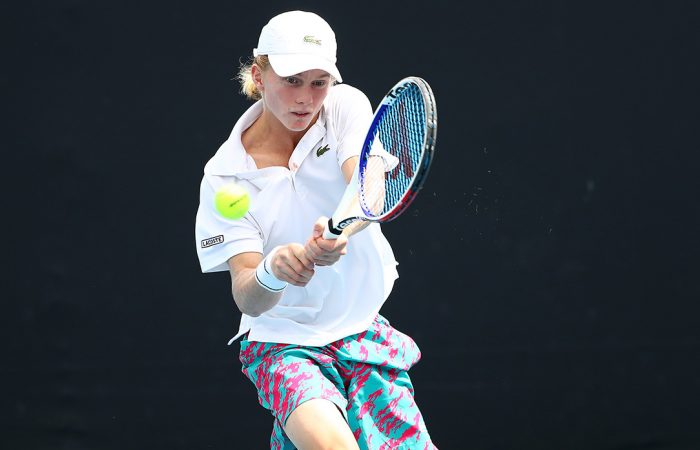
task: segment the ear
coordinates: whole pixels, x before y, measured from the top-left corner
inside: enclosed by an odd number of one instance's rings
[[[261,92],[263,91],[263,76],[262,71],[258,65],[254,63],[251,67],[251,73],[252,79],[255,84],[256,88]]]

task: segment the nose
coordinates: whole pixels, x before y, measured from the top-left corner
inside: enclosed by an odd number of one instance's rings
[[[312,103],[313,96],[311,90],[307,88],[302,88],[301,90],[300,88],[296,99],[296,103],[304,105]]]

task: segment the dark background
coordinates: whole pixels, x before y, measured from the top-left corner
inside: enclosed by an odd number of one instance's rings
[[[382,312],[420,344],[424,359],[411,371],[418,401],[437,446],[448,449],[700,449],[700,285],[698,281],[697,117],[700,8],[693,2],[378,2],[105,2],[57,0],[19,2],[2,6],[3,172],[11,209],[5,241],[10,247],[3,286],[0,445],[3,449],[258,449],[267,447],[272,417],[258,405],[253,386],[240,372],[236,346],[226,347],[239,318],[230,295],[228,274],[201,275],[196,256],[193,229],[202,169],[248,104],[232,80],[240,61],[255,47],[260,28],[274,15],[288,9],[311,9],[328,19],[339,39],[339,67],[346,82],[365,91],[374,105],[394,82],[406,75],[424,76],[434,88],[440,117],[436,159],[424,190],[406,215],[384,227],[399,260],[401,277]]]

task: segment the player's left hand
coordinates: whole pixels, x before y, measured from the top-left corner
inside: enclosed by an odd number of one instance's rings
[[[337,262],[341,257],[347,253],[347,237],[341,234],[337,239],[323,239],[323,233],[328,222],[328,217],[320,217],[314,225],[311,238],[305,244],[305,249],[307,257],[313,261],[316,266],[328,266]]]

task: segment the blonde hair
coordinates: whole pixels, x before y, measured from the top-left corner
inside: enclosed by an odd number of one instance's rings
[[[252,66],[257,65],[262,71],[266,71],[270,66],[268,55],[259,55],[259,56],[251,58],[246,62],[241,64],[239,71],[236,77],[240,84],[240,92],[250,100],[256,101],[261,99],[262,97],[253,80],[252,75]],[[330,85],[332,86],[338,83],[331,75]]]
[[[251,100],[260,100],[262,97],[253,80],[251,71],[254,64],[264,71],[270,66],[268,55],[259,55],[259,56],[252,58],[247,62],[242,64],[239,70],[237,77],[240,84],[240,92]]]

